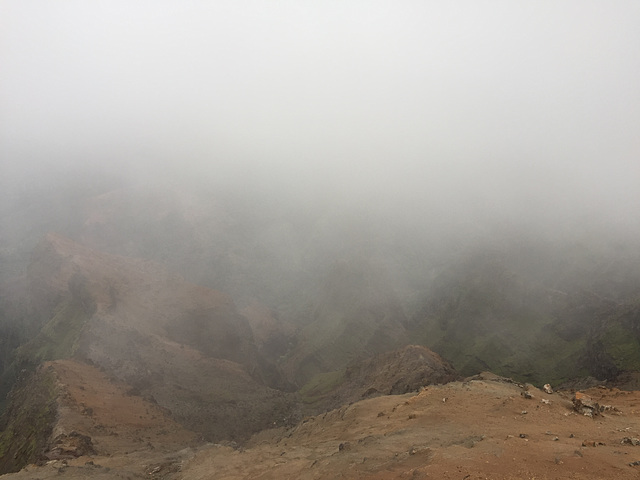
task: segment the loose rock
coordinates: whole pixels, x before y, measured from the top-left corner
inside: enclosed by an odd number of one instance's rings
[[[339,451],[343,451],[351,449],[351,446],[350,442],[339,443]]]
[[[582,442],[582,446],[585,447],[590,447],[605,446],[605,444],[606,443],[597,441],[589,440],[585,440]]]
[[[610,405],[599,405],[599,410],[601,413],[604,412],[608,412],[616,415],[620,415],[622,413],[617,407]]]
[[[599,405],[593,401],[591,397],[581,392],[576,392],[573,401],[574,410],[586,416],[592,417],[595,415],[599,415],[600,413]]]

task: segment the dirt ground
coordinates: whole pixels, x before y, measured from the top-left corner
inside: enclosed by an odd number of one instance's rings
[[[182,457],[193,454],[192,447],[201,444],[196,434],[188,431],[171,419],[167,412],[156,404],[129,393],[130,388],[126,385],[113,381],[97,368],[71,360],[60,360],[46,363],[44,367],[52,370],[56,377],[59,391],[58,404],[58,418],[53,430],[51,450],[47,454],[53,459],[45,465],[38,467],[33,465],[16,474],[9,474],[1,478],[135,478],[143,475],[147,478],[159,478],[155,476],[148,473],[161,466],[157,473],[177,470]],[[75,458],[71,455],[55,454],[55,439],[77,433],[90,437],[94,453]],[[62,448],[72,447],[73,440],[62,440]]]
[[[621,443],[624,437],[640,437],[640,393],[595,388],[587,392],[599,403],[617,408],[592,419],[573,411],[570,393],[548,394],[532,387],[528,390],[533,398],[522,397],[524,388],[498,379],[468,381],[428,387],[417,395],[389,396],[363,401],[305,421],[292,430],[259,434],[244,452],[215,446],[201,452],[185,463],[179,479],[310,479],[333,478],[364,479],[579,479],[639,478],[640,466],[628,466],[640,459],[640,447]]]
[[[30,466],[21,472],[3,477],[9,479],[87,478],[106,479],[138,478],[198,480],[221,479],[469,479],[634,479],[640,477],[640,466],[628,465],[640,460],[640,448],[622,440],[640,438],[640,393],[601,388],[590,389],[586,393],[602,406],[610,406],[601,414],[591,418],[573,411],[572,392],[548,394],[533,387],[527,388],[486,373],[477,379],[427,387],[417,394],[379,397],[355,403],[318,416],[306,418],[294,428],[263,431],[242,448],[219,445],[198,445],[195,436],[178,426],[159,407],[127,393],[124,386],[112,383],[95,368],[69,361],[52,363],[67,394],[62,397],[59,422],[55,432],[74,430],[91,437],[97,453],[67,460],[54,460],[43,466]],[[525,398],[525,389],[532,398]]]

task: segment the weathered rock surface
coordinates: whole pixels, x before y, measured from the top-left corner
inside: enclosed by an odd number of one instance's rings
[[[395,395],[418,391],[422,387],[434,384],[443,384],[460,378],[452,366],[438,355],[425,347],[410,345],[399,349],[376,355],[370,358],[349,364],[337,385],[329,391],[322,392],[307,391],[306,395],[313,398],[314,394],[320,396],[311,403],[310,410],[317,412],[334,408],[363,399],[384,395]]]
[[[590,417],[600,414],[600,406],[588,395],[582,392],[576,392],[573,399],[573,404],[574,410],[583,415]]]

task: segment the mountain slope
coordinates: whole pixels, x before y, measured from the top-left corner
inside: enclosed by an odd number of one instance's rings
[[[9,428],[4,431],[1,444],[3,449],[1,471],[7,472],[19,469],[29,463],[44,464],[51,461],[69,462],[78,457],[93,458],[95,463],[117,468],[124,463],[139,474],[144,473],[144,465],[138,462],[143,458],[148,462],[165,460],[168,455],[198,443],[198,436],[186,430],[168,416],[168,411],[156,404],[132,394],[128,385],[110,380],[105,373],[94,367],[71,360],[60,360],[44,363],[31,378],[25,379],[20,389],[16,391],[8,416]],[[123,457],[113,462],[113,457]],[[123,462],[125,456],[131,458]]]
[[[300,389],[300,395],[308,413],[319,413],[364,399],[384,395],[396,395],[416,391],[428,385],[448,383],[459,378],[457,372],[441,357],[423,346],[409,345],[399,349],[379,354],[366,359],[352,362],[343,370],[317,375]]]
[[[443,479],[488,478],[500,480],[528,478],[545,479],[568,478],[593,479],[611,478],[630,479],[637,478],[639,466],[629,465],[638,459],[637,446],[622,441],[640,431],[640,423],[632,410],[640,398],[639,394],[606,389],[594,389],[587,392],[594,400],[618,408],[593,419],[573,412],[570,395],[556,393],[549,395],[533,387],[526,388],[506,379],[489,374],[465,381],[427,387],[420,392],[397,396],[385,396],[358,402],[315,417],[308,417],[292,429],[262,432],[253,437],[246,450],[237,451],[221,446],[213,446],[202,450],[186,463],[177,478],[194,480],[217,479],[314,479],[331,478],[376,479],[434,478]],[[522,395],[526,390],[533,397],[528,399]]]
[[[628,344],[622,331],[630,331],[628,327],[613,329],[619,323],[614,319],[624,312],[633,310],[640,287],[637,259],[624,252],[589,250],[577,247],[561,249],[556,246],[544,248],[529,242],[519,247],[516,241],[493,248],[479,248],[466,253],[445,267],[436,278],[421,307],[411,318],[409,331],[416,341],[429,347],[449,360],[462,374],[469,375],[485,369],[540,385],[548,382],[557,383],[590,375],[603,379],[612,379],[620,371],[638,369],[638,361],[625,361],[619,354],[616,368],[607,356],[597,354],[601,345],[627,344],[630,356],[639,350],[637,344]]]
[[[106,254],[89,249],[58,235],[50,234],[35,250],[29,272],[32,293],[43,316],[51,316],[39,335],[18,350],[18,360],[26,363],[74,357],[92,363],[172,411],[178,420],[213,440],[227,439],[244,440],[251,433],[277,423],[289,422],[295,413],[295,399],[290,395],[268,387],[262,379],[273,379],[273,372],[259,357],[248,321],[238,313],[231,299],[220,292],[191,284],[152,262]]]
[[[6,475],[7,480],[67,478],[71,479],[92,478],[107,480],[144,477],[157,480],[262,479],[310,479],[333,478],[374,479],[432,478],[455,479],[479,477],[506,480],[529,478],[548,480],[559,478],[599,479],[606,478],[632,479],[638,476],[638,435],[640,423],[633,410],[640,401],[640,394],[601,387],[588,390],[585,394],[602,407],[593,418],[577,413],[572,402],[573,394],[566,392],[546,393],[534,387],[486,373],[461,381],[425,387],[418,392],[367,399],[319,415],[306,418],[293,427],[267,430],[254,435],[242,449],[220,444],[196,445],[193,434],[174,424],[163,409],[127,391],[126,386],[112,381],[95,368],[72,361],[48,362],[42,370],[56,382],[54,400],[57,414],[41,450],[41,466],[29,465],[18,473]]]
[[[311,322],[300,331],[297,345],[283,362],[282,367],[289,379],[298,385],[302,385],[315,375],[340,369],[350,362],[366,358],[376,354],[394,349],[409,342],[405,330],[406,318],[402,308],[383,272],[364,260],[334,262],[324,281],[316,302]]]

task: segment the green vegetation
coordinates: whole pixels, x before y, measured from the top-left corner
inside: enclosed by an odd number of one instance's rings
[[[587,346],[587,334],[571,339],[564,339],[552,328],[554,324],[549,324],[541,329],[530,350],[527,360],[531,366],[531,370],[534,374],[531,381],[539,385],[546,383],[557,385],[573,379],[589,376],[591,374],[581,361]]]
[[[18,471],[26,465],[40,460],[52,431],[52,425],[56,417],[56,383],[53,372],[43,368],[30,375],[26,375],[10,394],[9,405],[0,424],[2,431],[0,435],[0,474]]]
[[[604,350],[611,358],[618,370],[640,371],[640,343],[635,335],[617,322],[610,324],[601,339]]]
[[[431,321],[432,327],[421,336],[423,344],[437,352],[449,361],[463,375],[467,377],[485,369],[496,374],[539,385],[550,383],[557,385],[574,378],[590,375],[580,360],[585,351],[587,343],[587,331],[574,338],[563,339],[555,330],[553,320],[541,316],[521,314],[499,320],[485,321],[486,328],[474,334],[469,334],[459,323],[456,317],[449,319],[446,331],[440,327],[441,322]]]
[[[312,404],[322,399],[326,395],[332,391],[345,381],[345,371],[343,368],[342,370],[325,373],[317,374],[298,391],[298,392],[303,403],[308,404]]]
[[[19,362],[38,363],[45,361],[71,357],[75,352],[82,329],[89,317],[85,310],[78,300],[69,299],[64,301],[59,305],[52,319],[44,325],[39,334],[33,339],[16,350],[16,357]]]
[[[7,361],[0,372],[0,415],[4,412],[8,405],[7,395],[20,376],[24,376],[24,371],[31,372],[43,361],[67,358],[71,357],[75,353],[82,329],[89,317],[79,300],[68,299],[62,302],[58,306],[52,319],[43,326],[39,333],[30,340],[11,351],[11,356],[6,355],[11,362]]]
[[[0,414],[4,411],[6,404],[6,397],[15,381],[16,377],[14,361],[16,348],[33,337],[40,328],[38,317],[33,311],[30,301],[23,296],[25,292],[21,292],[14,298],[9,291],[0,291]]]
[[[618,278],[616,271],[604,274],[592,265],[586,272],[581,266],[590,263],[581,257],[574,259],[568,254],[557,264],[537,265],[548,260],[542,255],[526,260],[519,251],[510,258],[508,252],[472,256],[450,266],[436,279],[426,302],[411,321],[411,337],[448,359],[462,375],[471,375],[483,370],[539,385],[550,383],[557,385],[573,379],[591,375],[600,378],[609,377],[616,372],[603,364],[610,356],[618,370],[640,370],[640,345],[630,326],[624,327],[615,320],[616,310],[622,302],[591,293],[608,282],[607,275]],[[605,355],[600,358],[590,345],[602,345]],[[638,302],[628,298],[627,309]],[[542,273],[538,279],[532,273],[539,269]],[[548,271],[558,271],[555,278],[550,277]]]

